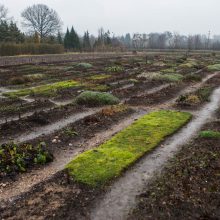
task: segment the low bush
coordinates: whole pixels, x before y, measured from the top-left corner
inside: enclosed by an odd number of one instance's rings
[[[126,105],[120,104],[119,105],[115,105],[108,107],[102,109],[101,111],[102,115],[107,116],[112,116],[118,113],[120,113],[124,112],[128,110],[128,107]]]
[[[107,72],[123,72],[124,70],[123,66],[112,66],[110,67],[106,67],[105,70]]]
[[[47,44],[43,43],[39,44],[29,43],[20,44],[12,43],[4,43],[0,44],[0,56],[6,56],[23,55],[27,55],[32,54],[30,55],[47,54],[57,54],[64,53],[64,49],[63,45],[57,44]]]
[[[201,81],[202,80],[202,76],[197,74],[189,73],[191,74],[186,74],[183,79],[184,81],[189,82],[194,82]]]
[[[46,144],[42,142],[42,143],[35,147],[30,144],[24,144],[18,145],[13,143],[7,144],[2,144],[0,147],[0,176],[3,175],[3,176],[12,173],[25,172],[27,168],[34,165],[35,164],[45,164],[52,161],[53,159],[52,155],[46,150]]]
[[[46,76],[43,74],[31,74],[23,76],[18,76],[12,77],[9,82],[9,83],[13,85],[23,84],[31,82],[35,82],[36,81],[44,78]]]
[[[216,71],[220,71],[220,64],[213,64],[215,65],[210,65],[207,67],[208,71],[212,72]]]
[[[93,65],[89,63],[80,63],[76,64],[76,66],[81,68],[88,69],[93,67]]]
[[[212,88],[210,87],[199,88],[196,92],[192,93],[190,93],[183,95],[182,95],[178,98],[176,102],[181,105],[196,105],[205,102],[209,101],[209,98],[211,94],[212,90]]]
[[[117,104],[119,103],[119,99],[112,95],[112,94],[101,92],[86,91],[82,93],[76,98],[75,102],[80,105],[90,106],[94,106],[111,105]]]

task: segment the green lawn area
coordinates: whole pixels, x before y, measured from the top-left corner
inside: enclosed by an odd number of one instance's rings
[[[201,131],[199,135],[200,137],[205,138],[220,138],[220,132],[216,131],[209,130],[205,131]]]
[[[78,82],[73,80],[67,80],[69,81],[65,81],[57,82],[52,84],[48,84],[40,86],[39,86],[32,88],[23,89],[13,92],[8,92],[3,94],[3,95],[11,97],[17,97],[26,96],[31,94],[42,95],[52,95],[56,93],[58,89],[64,89],[78,86],[82,85]]]
[[[210,65],[207,67],[209,71],[220,71],[220,64],[213,64],[215,65]]]
[[[136,121],[128,127],[117,134],[111,139],[101,145],[96,149],[87,151],[81,154],[71,161],[66,167],[69,174],[73,177],[75,181],[94,187],[99,186],[120,175],[123,171],[146,153],[158,146],[159,143],[164,140],[164,138],[176,131],[191,119],[191,114],[184,112],[160,110],[162,111],[153,112],[146,115]]]

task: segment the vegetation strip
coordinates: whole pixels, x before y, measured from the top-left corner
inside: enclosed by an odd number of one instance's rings
[[[101,185],[113,178],[119,176],[122,171],[137,160],[142,156],[157,146],[167,136],[173,133],[191,119],[191,114],[184,112],[170,111],[160,110],[162,111],[153,112],[144,116],[122,131],[117,134],[110,140],[93,150],[86,151],[71,161],[66,167],[70,175],[78,182],[94,187]]]
[[[77,86],[80,86],[80,83],[76,81],[72,80],[67,80],[69,81],[64,81],[51,84],[45,85],[40,86],[32,88],[22,89],[17,91],[4,93],[3,95],[11,97],[17,97],[24,96],[32,94],[45,95],[49,95],[53,94],[57,92],[57,90],[61,89],[65,89]]]

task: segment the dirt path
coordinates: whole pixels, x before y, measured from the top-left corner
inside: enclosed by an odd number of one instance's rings
[[[100,200],[96,204],[94,208],[91,212],[91,219],[96,220],[111,219],[117,220],[126,219],[126,216],[130,210],[135,206],[135,197],[139,195],[144,186],[153,178],[155,172],[160,172],[167,160],[175,154],[182,145],[186,144],[189,140],[193,138],[202,126],[212,117],[214,113],[220,105],[220,87],[214,91],[211,97],[211,101],[206,105],[201,109],[203,110],[198,111],[195,117],[189,124],[174,135],[166,140],[163,144],[154,151],[146,156],[130,170],[128,171],[111,186],[109,192]]]

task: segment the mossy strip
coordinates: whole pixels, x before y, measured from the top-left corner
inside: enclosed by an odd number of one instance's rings
[[[94,187],[100,186],[115,177],[119,176],[123,170],[132,164],[146,153],[155,148],[167,136],[173,133],[191,119],[191,114],[184,112],[160,110],[162,111],[153,112],[144,116],[122,131],[117,134],[111,139],[98,147],[97,149],[87,151],[78,156],[69,163],[66,167],[69,173],[74,179],[75,181]]]
[[[20,97],[29,95],[33,94],[40,95],[51,95],[56,94],[56,92],[60,89],[65,89],[74,87],[79,86],[80,86],[80,83],[76,81],[72,80],[67,80],[69,81],[64,81],[58,82],[51,84],[44,85],[32,88],[23,89],[13,92],[8,92],[3,94],[3,95],[11,97]]]

